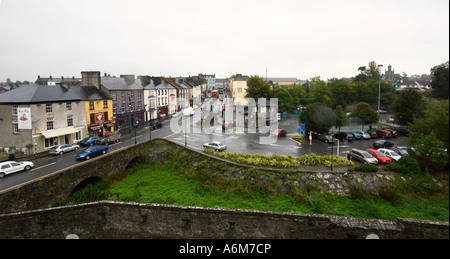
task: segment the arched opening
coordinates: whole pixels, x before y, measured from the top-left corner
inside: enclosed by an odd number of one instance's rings
[[[91,177],[86,179],[81,182],[72,190],[71,195],[78,191],[83,189],[89,185],[103,182],[103,178],[99,177]]]

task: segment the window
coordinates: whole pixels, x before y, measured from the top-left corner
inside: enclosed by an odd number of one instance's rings
[[[116,92],[112,92],[112,94],[111,92],[112,98],[114,101],[118,99],[115,98],[117,98],[116,96]]]
[[[109,116],[108,112],[104,112],[104,121],[108,121],[108,114]]]
[[[18,109],[18,105],[13,105],[12,108],[12,115],[17,116]]]
[[[94,110],[94,102],[89,102],[89,108],[90,110]]]
[[[73,125],[73,115],[69,115],[68,117],[67,115],[67,123],[68,127],[72,127]]]
[[[108,101],[103,101],[103,108],[108,108]]]
[[[80,131],[75,134],[76,140],[81,140],[82,138],[82,132]]]
[[[94,124],[95,122],[95,114],[91,113],[93,114],[90,114],[90,124]]]
[[[127,99],[125,97],[125,93],[123,90],[121,93],[121,99],[123,100]]]
[[[16,134],[20,134],[20,131],[18,125],[18,120],[13,120],[12,124],[13,126],[13,133]]]
[[[54,128],[54,118],[48,118],[47,121],[47,130],[53,130]]]
[[[117,114],[117,104],[113,104],[113,114]]]
[[[46,139],[45,142],[45,148],[49,148],[55,146],[59,145],[58,144],[58,137],[56,137],[54,138]]]
[[[72,111],[72,103],[66,103],[66,111]]]
[[[46,113],[53,113],[53,104],[46,104]]]

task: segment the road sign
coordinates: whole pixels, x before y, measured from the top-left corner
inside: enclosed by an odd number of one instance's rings
[[[281,120],[281,113],[277,113],[277,116],[278,120]]]
[[[283,117],[287,117],[288,113],[287,115],[287,112],[284,112],[283,115]]]

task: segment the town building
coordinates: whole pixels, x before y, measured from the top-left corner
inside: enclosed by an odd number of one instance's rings
[[[270,83],[272,86],[276,88],[281,87],[285,87],[295,85],[300,85],[301,83],[299,79],[295,78],[267,78],[266,81]]]
[[[82,97],[87,95],[80,96],[81,89],[74,90],[78,87],[68,87],[61,85],[24,85],[20,87],[0,95],[0,130],[2,133],[0,140],[0,147],[5,148],[13,148],[21,151],[25,154],[32,154],[47,151],[54,146],[61,144],[71,144],[79,141],[87,136],[87,124],[85,112],[85,104]]]
[[[237,105],[246,105],[247,103],[246,99],[247,91],[247,82],[250,78],[251,77],[240,74],[235,74],[230,81],[230,90],[231,94],[234,99],[234,104]]]

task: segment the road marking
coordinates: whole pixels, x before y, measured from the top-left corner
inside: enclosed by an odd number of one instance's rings
[[[30,171],[33,171],[41,169],[46,167],[51,166],[56,164],[56,162],[46,165],[36,168],[35,168]]]
[[[142,137],[142,135],[138,135],[140,136],[133,137],[132,139],[136,139]]]

